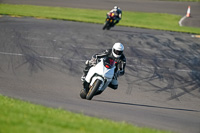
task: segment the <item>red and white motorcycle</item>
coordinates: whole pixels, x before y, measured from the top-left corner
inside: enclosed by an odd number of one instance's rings
[[[111,26],[112,28],[115,20],[116,14],[115,12],[109,12],[111,13],[107,14],[107,16],[106,20],[102,29],[105,30],[105,29],[110,30]]]
[[[115,62],[113,58],[107,57],[103,58],[102,58],[97,61],[98,63],[94,66],[92,66],[89,70],[85,79],[85,83],[87,83],[83,89],[82,89],[80,93],[80,97],[83,99],[91,100],[95,95],[100,94],[106,89],[112,80],[114,75],[115,66]]]

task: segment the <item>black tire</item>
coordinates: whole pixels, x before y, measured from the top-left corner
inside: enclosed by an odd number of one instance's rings
[[[93,84],[91,88],[89,90],[86,96],[87,101],[88,100],[91,100],[95,94],[97,90],[98,90],[100,85],[101,85],[102,81],[98,79],[93,83]]]
[[[87,92],[86,94],[86,92],[83,88],[80,92],[80,96],[82,99],[86,99]]]
[[[103,27],[103,29],[104,31],[107,27],[108,26],[108,22],[106,21]]]

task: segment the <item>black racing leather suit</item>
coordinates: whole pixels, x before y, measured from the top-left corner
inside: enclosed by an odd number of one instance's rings
[[[93,57],[96,57],[98,59],[99,58],[110,57],[115,59],[115,64],[116,68],[115,69],[115,73],[118,73],[117,76],[121,76],[124,75],[125,71],[126,61],[126,59],[123,53],[120,58],[114,58],[112,54],[112,49],[108,49],[99,54],[94,55]]]
[[[113,24],[113,26],[117,24],[118,22],[119,24],[119,22],[122,18],[122,10],[120,9],[113,9],[107,13],[107,17],[111,11],[112,12],[116,14],[115,20],[116,20]]]

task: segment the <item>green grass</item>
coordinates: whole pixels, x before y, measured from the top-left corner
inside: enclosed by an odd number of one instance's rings
[[[57,19],[75,21],[85,22],[92,23],[96,23],[103,24],[108,10],[103,10],[81,9],[72,8],[50,7],[42,6],[22,5],[21,5],[0,4],[0,14],[3,15],[23,16],[27,16],[39,18]],[[189,33],[200,34],[200,28],[188,27],[180,27],[178,23],[181,18],[181,16],[177,15],[158,13],[149,13],[135,12],[123,11],[123,17],[119,24],[117,25],[135,27],[154,29],[181,32],[185,32]]]
[[[124,122],[115,122],[110,120],[104,119],[100,119],[82,115],[84,114],[77,114],[67,111],[60,109],[56,109],[45,107],[40,105],[36,105],[26,102],[10,98],[0,95],[0,133],[56,133],[112,133],[167,133],[167,131],[162,131],[154,129],[137,127],[138,126],[133,126]]]

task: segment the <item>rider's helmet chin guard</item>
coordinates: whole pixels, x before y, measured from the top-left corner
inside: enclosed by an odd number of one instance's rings
[[[112,50],[112,55],[116,58],[120,58],[124,50],[124,47],[122,43],[117,42],[117,43],[114,44]]]

